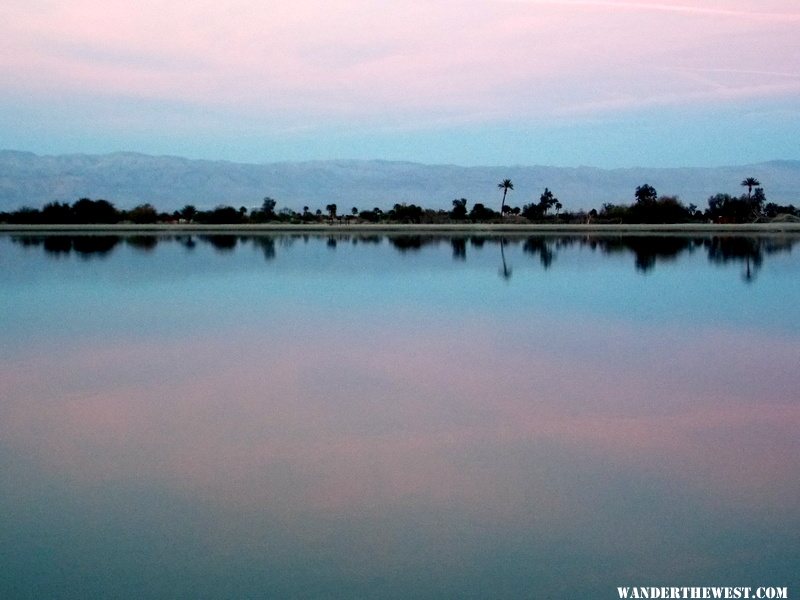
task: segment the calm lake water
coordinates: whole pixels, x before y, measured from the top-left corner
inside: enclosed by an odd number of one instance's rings
[[[0,237],[0,598],[616,598],[616,585],[789,586],[790,598],[800,594],[800,261],[795,238],[401,237],[342,236]]]

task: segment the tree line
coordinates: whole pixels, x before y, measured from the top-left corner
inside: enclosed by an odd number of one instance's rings
[[[660,196],[654,187],[646,183],[636,188],[631,204],[604,203],[600,210],[580,211],[563,211],[563,205],[549,188],[545,188],[538,201],[518,206],[507,205],[508,194],[515,189],[511,179],[505,179],[497,185],[503,192],[498,212],[482,203],[469,204],[466,198],[454,199],[450,210],[424,208],[415,204],[398,203],[386,211],[376,207],[364,210],[353,207],[342,214],[335,202],[314,210],[305,205],[299,212],[287,207],[277,209],[277,200],[266,196],[259,207],[252,209],[222,205],[209,210],[200,210],[191,204],[173,212],[162,212],[149,203],[140,204],[129,210],[120,210],[109,200],[82,198],[71,204],[64,202],[49,202],[40,209],[27,207],[11,212],[0,212],[0,222],[14,224],[107,224],[124,223],[143,224],[166,223],[229,224],[284,223],[398,223],[421,224],[458,223],[675,223],[707,222],[722,223],[747,223],[777,219],[800,219],[800,211],[793,205],[780,205],[768,202],[763,188],[757,179],[749,176],[740,183],[748,191],[738,196],[719,193],[708,198],[708,207],[702,211],[695,204],[684,205],[677,196]]]

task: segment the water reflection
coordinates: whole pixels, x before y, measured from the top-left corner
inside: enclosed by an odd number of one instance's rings
[[[505,238],[501,237],[499,241],[502,266],[500,270],[500,274],[502,278],[506,281],[510,279],[512,274],[512,270],[507,264],[505,256],[505,246],[506,242]]]
[[[596,240],[596,247],[600,247],[604,253],[611,254],[621,252],[634,254],[636,269],[644,273],[653,269],[657,262],[673,261],[681,254],[692,251],[697,243],[702,241],[695,238],[672,236],[634,236],[630,237],[604,238]]]
[[[14,235],[9,238],[15,243],[28,248],[40,247],[50,256],[66,256],[73,252],[84,258],[108,255],[122,242],[129,247],[147,252],[155,250],[158,245],[176,243],[189,250],[196,248],[198,242],[208,245],[221,254],[233,253],[238,244],[251,245],[260,249],[265,260],[272,261],[280,255],[280,249],[287,249],[299,239],[305,244],[321,240],[330,250],[336,250],[339,243],[379,245],[386,239],[391,247],[403,254],[448,244],[454,261],[468,262],[471,252],[482,252],[486,245],[498,246],[498,266],[501,277],[507,281],[511,279],[512,271],[508,254],[509,249],[520,247],[522,252],[538,259],[544,270],[552,269],[560,252],[586,248],[611,256],[632,255],[634,268],[644,274],[653,272],[659,264],[670,263],[699,251],[704,252],[711,263],[720,265],[741,264],[743,281],[752,282],[769,256],[790,252],[798,238],[794,236],[767,236],[757,237],[723,236],[639,235],[610,236],[606,235],[527,236],[457,235],[449,236],[429,234],[352,235],[348,234],[319,235],[318,234],[244,235],[225,234],[203,235]]]
[[[535,256],[539,256],[541,264],[545,270],[549,269],[552,264],[555,257],[554,246],[558,244],[541,237],[531,237],[524,241],[523,248],[524,252]]]
[[[269,261],[274,259],[276,255],[275,238],[266,236],[251,237],[251,242],[261,249],[265,260]]]
[[[794,240],[713,238],[645,239],[539,236],[226,236],[222,240],[183,235],[87,244],[67,236],[0,238],[0,533],[0,597],[575,598],[608,598],[627,583],[789,585],[797,578],[800,523],[799,437],[800,329],[784,312],[800,301],[800,264],[786,258]],[[739,282],[738,271],[760,272],[758,294]],[[110,259],[89,265],[77,259],[93,247]]]
[[[24,236],[11,236],[12,241],[26,247],[42,247],[46,253],[57,256],[69,254],[73,251],[83,258],[100,257],[110,254],[115,247],[119,244],[122,238],[114,235],[84,235],[76,236],[54,235],[24,235]]]
[[[238,237],[234,235],[204,235],[199,238],[212,245],[218,252],[226,253],[234,250],[238,242]]]
[[[403,253],[410,251],[420,250],[423,246],[437,243],[445,238],[434,236],[410,235],[393,235],[389,237],[389,241],[392,246]]]
[[[138,250],[149,252],[155,249],[158,243],[158,237],[154,235],[133,235],[125,238],[125,242],[130,246]]]
[[[466,243],[466,239],[462,237],[451,237],[452,253],[454,261],[455,260],[465,261],[467,254],[466,255],[467,248]]]

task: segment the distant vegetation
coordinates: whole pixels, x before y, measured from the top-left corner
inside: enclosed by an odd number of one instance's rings
[[[285,207],[278,209],[278,201],[266,196],[259,207],[251,208],[222,205],[210,210],[200,210],[191,204],[171,213],[162,212],[148,202],[127,210],[118,209],[109,200],[81,198],[72,204],[52,202],[41,208],[24,207],[12,212],[0,212],[0,223],[19,224],[105,224],[124,223],[143,224],[166,223],[230,224],[287,223],[398,223],[421,224],[464,223],[557,223],[561,224],[600,223],[618,224],[711,222],[716,223],[748,223],[778,219],[794,220],[800,218],[800,210],[793,205],[783,206],[768,202],[763,188],[757,179],[748,177],[740,183],[748,192],[737,197],[721,193],[707,198],[708,207],[701,211],[695,204],[684,205],[677,196],[660,196],[654,187],[646,183],[635,189],[632,203],[603,204],[600,210],[562,212],[563,205],[549,188],[545,188],[538,201],[525,204],[521,207],[506,204],[508,192],[515,189],[511,180],[505,179],[497,185],[503,192],[498,212],[478,201],[472,205],[464,198],[452,200],[452,210],[426,208],[412,204],[398,203],[385,212],[378,207],[360,210],[356,207],[340,212],[336,204],[327,204],[323,210],[304,206],[301,212]]]

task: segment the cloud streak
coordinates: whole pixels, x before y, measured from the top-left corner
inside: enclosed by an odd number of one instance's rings
[[[615,2],[611,0],[507,0],[505,1],[547,5],[554,5],[566,7],[573,6],[591,7],[605,9],[616,9],[628,11],[646,11],[680,13],[691,15],[703,15],[751,19],[755,18],[762,19],[796,21],[800,20],[800,13],[794,12],[773,12],[757,10],[743,10],[697,6],[696,3],[692,5],[655,2],[633,2],[623,1]]]

